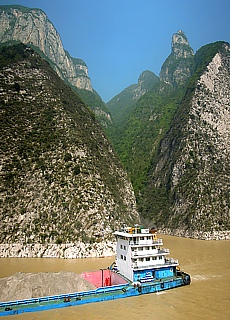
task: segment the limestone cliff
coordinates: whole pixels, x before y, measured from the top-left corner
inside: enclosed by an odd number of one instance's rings
[[[186,93],[179,108],[169,131],[162,141],[158,156],[153,163],[148,194],[149,205],[153,218],[158,225],[178,234],[201,237],[203,233],[208,232],[210,237],[217,232],[222,232],[230,230],[230,220],[229,197],[230,184],[229,180],[230,170],[230,45],[222,41],[202,47],[195,55],[196,71],[191,80]]]
[[[171,53],[162,66],[160,74],[160,79],[170,84],[175,87],[185,84],[186,80],[190,77],[193,71],[194,63],[193,59],[194,55],[192,48],[190,47],[186,36],[183,31],[180,30],[172,36]]]
[[[60,36],[51,22],[43,11],[39,9],[31,9],[24,7],[14,5],[16,6],[0,6],[0,42],[4,42],[13,40],[20,41],[25,44],[31,44],[37,47],[53,62],[53,66],[58,75],[67,81],[73,86],[84,90],[92,91],[92,88],[90,80],[88,76],[88,69],[85,63],[80,59],[74,59],[64,50]]]
[[[72,58],[68,52],[64,50],[60,36],[51,22],[43,11],[39,9],[32,9],[17,5],[12,5],[10,6],[0,6],[0,43],[5,43],[15,41],[20,41],[25,44],[29,45],[37,51],[42,57],[46,59],[61,78],[74,89],[85,103],[95,114],[97,119],[103,127],[107,127],[111,122],[110,115],[104,103],[99,95],[92,87],[90,79],[88,75],[88,68],[83,60],[76,58]]]
[[[0,218],[1,222],[0,237],[0,243],[67,243],[79,241],[87,242],[102,238],[107,239],[120,224],[138,223],[139,219],[136,209],[136,204],[133,190],[127,175],[91,111],[84,104],[74,91],[69,88],[53,70],[48,63],[44,60],[32,49],[22,44],[14,46],[1,48],[0,55],[0,135],[1,139],[0,150]]]

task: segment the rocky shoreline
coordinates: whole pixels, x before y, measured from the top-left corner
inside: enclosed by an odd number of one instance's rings
[[[80,242],[67,244],[22,244],[18,243],[10,244],[0,244],[0,258],[11,258],[15,257],[20,258],[57,258],[70,259],[81,258],[102,257],[106,257],[115,255],[116,242],[103,241],[92,244]],[[230,240],[230,231],[201,232],[195,231],[186,231],[182,229],[163,229],[158,231],[158,233],[163,234],[182,237],[191,238],[202,240]]]
[[[15,257],[20,258],[58,258],[71,259],[80,258],[101,257],[112,256],[115,254],[115,250],[116,244],[113,242],[100,242],[92,244],[87,244],[80,242],[71,244],[25,244],[27,245],[17,243],[11,244],[0,244],[0,258],[11,258]]]
[[[158,233],[164,234],[181,237],[191,238],[201,240],[230,240],[230,230],[222,231],[215,231],[209,232],[195,231],[180,229],[174,229],[164,228],[166,229],[162,229],[158,230]]]

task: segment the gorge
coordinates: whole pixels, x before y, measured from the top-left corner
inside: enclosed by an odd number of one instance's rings
[[[209,240],[230,239],[229,175],[230,89],[230,45],[223,41],[205,45],[194,53],[184,32],[180,30],[172,36],[171,52],[163,64],[159,77],[149,70],[142,71],[137,84],[131,85],[105,104],[92,87],[86,64],[82,59],[72,57],[63,47],[60,36],[43,11],[19,6],[0,6],[0,59],[1,153],[0,160],[1,188],[0,215],[1,221],[0,244],[0,257],[54,257],[69,258],[111,255],[114,251],[112,232],[124,224],[142,224],[155,227],[164,233]]]

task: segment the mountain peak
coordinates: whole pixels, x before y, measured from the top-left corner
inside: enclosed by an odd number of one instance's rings
[[[174,88],[184,84],[191,75],[194,65],[193,66],[194,60],[194,54],[193,50],[190,46],[187,38],[185,34],[181,29],[177,33],[173,34],[172,38],[171,49],[171,53],[166,60],[162,66],[160,74],[160,79],[165,82],[173,86]]]
[[[184,96],[177,109],[168,131],[161,141],[160,149],[153,163],[152,170],[149,174],[151,178],[147,203],[154,199],[150,207],[154,215],[154,222],[169,227],[174,235],[178,234],[202,238],[215,239],[218,231],[221,239],[228,238],[230,226],[228,201],[229,191],[229,158],[230,154],[229,141],[229,116],[230,93],[229,85],[230,77],[229,69],[230,61],[230,44],[223,42],[217,42],[206,45],[198,50],[195,55],[195,67]],[[163,202],[160,209],[157,203],[157,196]],[[190,59],[178,59],[177,61]],[[157,204],[154,210],[155,203]]]
[[[143,89],[145,89],[145,91],[152,87],[154,83],[158,81],[159,78],[152,72],[148,70],[144,70],[140,75],[138,79],[138,86],[139,86]]]
[[[173,33],[172,40],[172,45],[171,43],[172,49],[172,55],[176,58],[186,58],[190,57],[194,55],[193,49],[190,46],[187,38],[185,34],[182,30],[178,30],[178,32],[174,34]]]
[[[95,242],[101,234],[103,224],[103,236],[110,237],[113,231],[120,225],[134,223],[139,221],[133,189],[126,173],[92,113],[73,90],[56,74],[48,63],[44,60],[31,48],[21,43],[11,46],[0,46],[0,86],[1,90],[0,101],[1,108],[0,127],[0,160],[1,218],[0,243],[75,243],[79,240],[86,242],[90,241]]]
[[[52,23],[48,18],[45,12],[39,9],[33,9],[17,5],[0,6],[0,18],[1,22],[0,41],[2,43],[10,41],[20,41],[25,44],[29,44],[36,47],[48,58],[57,74],[73,86],[79,89],[84,89],[91,92],[93,91],[90,79],[88,76],[88,69],[86,65],[82,60],[78,59],[73,60],[73,59],[64,49],[60,36]]]

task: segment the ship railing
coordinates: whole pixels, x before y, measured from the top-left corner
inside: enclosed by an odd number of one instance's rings
[[[141,243],[138,241],[129,241],[129,244],[132,245],[139,245]]]
[[[158,268],[166,266],[168,266],[173,265],[171,266],[179,265],[178,260],[170,259],[170,261],[165,261],[165,263],[161,264],[156,264],[146,265],[148,264],[142,265],[133,263],[131,266],[133,269],[143,269]]]
[[[136,258],[141,257],[139,258],[148,257],[156,256],[159,254],[157,253],[155,254],[147,252],[148,251],[140,251],[136,252],[132,252],[131,257],[132,258]]]
[[[174,264],[178,264],[179,263],[178,260],[172,259],[174,258],[168,258],[170,259],[166,259],[165,262],[167,265]]]
[[[161,239],[156,239],[158,240],[153,240],[152,243],[154,244],[163,245],[163,240]]]
[[[169,249],[160,249],[155,253],[154,254],[151,252],[146,251],[148,250],[142,250],[138,251],[136,250],[132,251],[131,256],[132,258],[143,257],[148,257],[157,256],[161,254],[170,254]]]
[[[146,241],[129,241],[129,245],[163,245],[163,243],[162,239],[156,239],[158,240]]]
[[[159,249],[158,248],[158,253],[170,253],[169,249],[163,248]]]
[[[132,264],[131,268],[132,267],[134,269],[148,269],[153,268],[160,267],[160,265],[142,265]]]
[[[110,292],[114,291],[121,290],[125,287],[129,286],[129,282],[124,284],[120,284],[111,286],[104,287],[100,287],[94,290],[84,291],[79,292],[69,293],[58,295],[48,296],[35,298],[19,300],[0,302],[0,308],[3,308],[11,306],[27,305],[37,303],[42,303],[52,301],[62,300],[66,298],[80,298],[93,295],[100,294],[106,292]]]

